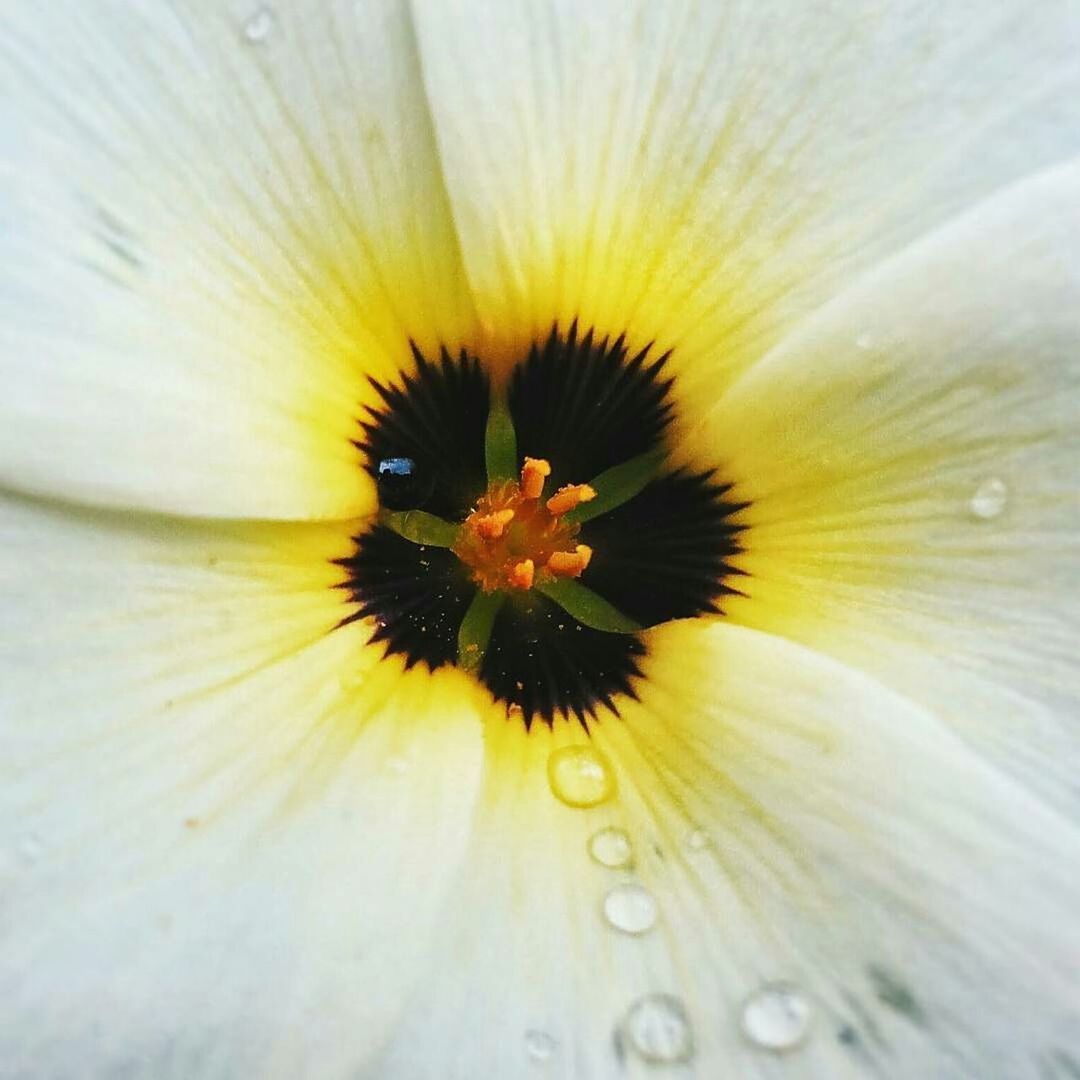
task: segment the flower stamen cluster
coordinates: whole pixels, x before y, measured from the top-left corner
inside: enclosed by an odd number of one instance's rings
[[[527,590],[554,578],[579,578],[588,565],[593,552],[588,545],[575,542],[580,526],[566,517],[570,511],[596,497],[596,490],[587,484],[565,485],[546,500],[542,499],[545,480],[552,472],[547,460],[526,457],[519,480],[502,480],[491,483],[461,527],[452,551],[470,570],[473,581],[486,593],[501,590]]]

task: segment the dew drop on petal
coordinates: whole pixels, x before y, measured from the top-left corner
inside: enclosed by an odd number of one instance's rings
[[[981,482],[970,499],[969,506],[971,514],[979,520],[991,520],[1000,516],[1005,509],[1008,497],[1008,490],[1004,482],[995,476]]]
[[[658,906],[656,900],[648,890],[636,883],[627,883],[615,887],[606,894],[603,903],[603,913],[608,923],[614,928],[626,934],[635,935],[644,934],[654,927],[658,914]]]
[[[26,864],[33,864],[39,859],[42,853],[43,847],[42,841],[36,834],[30,833],[22,837],[18,845],[18,853],[21,860]]]
[[[623,830],[611,826],[600,830],[591,837],[588,844],[588,851],[593,860],[602,866],[612,869],[624,868],[630,864],[633,853],[630,839]]]
[[[743,1032],[751,1043],[763,1049],[780,1052],[795,1048],[803,1042],[809,1033],[812,1019],[812,1010],[808,997],[791,983],[772,983],[765,986],[747,999],[743,1007],[741,1021]]]
[[[862,332],[856,337],[855,342],[857,348],[864,350],[869,350],[874,346],[875,342],[873,336],[868,332]]]
[[[554,795],[568,806],[579,808],[593,807],[610,799],[615,793],[615,781],[611,768],[599,751],[588,745],[572,745],[556,749],[549,756],[547,766],[549,784]]]
[[[361,668],[347,668],[341,671],[338,677],[338,682],[341,690],[347,693],[351,693],[356,691],[365,683],[368,674]]]
[[[690,850],[696,852],[702,851],[709,847],[711,843],[711,838],[706,831],[699,829],[695,829],[689,835],[687,839],[687,845]]]
[[[267,40],[274,28],[276,21],[273,11],[267,5],[260,5],[243,21],[242,32],[245,40],[253,44],[261,44]]]
[[[546,1031],[536,1029],[531,1029],[525,1033],[524,1041],[526,1056],[535,1063],[542,1063],[551,1059],[557,1047],[556,1039]]]
[[[658,1064],[671,1064],[687,1062],[692,1058],[694,1051],[693,1032],[682,1001],[672,995],[658,993],[645,996],[633,1004],[627,1013],[622,1026],[627,1042],[637,1055],[646,1062]]]

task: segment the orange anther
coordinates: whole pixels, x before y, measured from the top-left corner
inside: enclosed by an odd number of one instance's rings
[[[579,577],[587,567],[591,559],[592,550],[588,545],[578,544],[574,552],[555,552],[549,558],[545,567],[554,575],[560,577]]]
[[[492,540],[497,539],[503,535],[506,527],[514,517],[514,509],[503,509],[475,518],[473,524],[478,534],[485,539]]]
[[[521,494],[526,499],[537,499],[541,495],[545,480],[551,473],[551,466],[546,460],[525,457],[521,475]]]
[[[508,578],[509,584],[513,587],[527,590],[531,588],[534,580],[535,566],[532,559],[524,559],[513,566]]]
[[[588,483],[562,486],[546,503],[546,507],[550,513],[556,516],[561,516],[582,503],[590,501],[596,497],[596,491]]]

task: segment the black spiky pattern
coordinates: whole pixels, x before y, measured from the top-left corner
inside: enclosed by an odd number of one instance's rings
[[[633,679],[641,674],[637,662],[646,652],[637,636],[597,632],[583,626],[559,607],[538,593],[530,592],[508,599],[499,613],[481,670],[481,678],[496,698],[520,706],[527,726],[535,716],[549,722],[559,712],[576,717],[585,726],[598,707],[607,706],[616,711],[619,696],[634,696]]]
[[[399,385],[387,385],[371,380],[381,400],[360,423],[363,435],[355,444],[366,454],[368,471],[377,482],[379,461],[403,457],[413,458],[423,482],[424,497],[414,506],[448,519],[462,520],[486,486],[484,447],[484,432],[489,406],[489,380],[477,361],[462,351],[455,360],[444,347],[437,363],[429,362],[413,344],[415,372],[405,375]]]
[[[414,544],[384,526],[378,526],[357,538],[356,550],[350,557],[339,562],[348,572],[348,588],[359,607],[342,624],[371,616],[375,624],[372,641],[386,643],[387,654],[402,654],[408,668],[422,662],[432,669],[456,661],[457,633],[476,589],[462,563],[447,549]]]
[[[623,338],[598,340],[591,331],[580,336],[575,323],[564,335],[554,329],[545,341],[536,343],[511,376],[509,402],[521,456],[545,457],[554,468],[548,487],[585,480],[663,444],[672,413],[666,355],[652,357],[649,347],[631,355]],[[644,626],[718,610],[724,595],[737,591],[728,561],[738,550],[739,527],[730,520],[740,505],[729,498],[729,488],[708,474],[673,471],[658,477],[632,500],[583,526],[580,538],[595,550],[583,582]],[[374,478],[386,458],[409,458],[416,462],[418,507],[459,522],[485,487],[484,432],[489,405],[489,380],[477,360],[463,352],[455,358],[443,349],[437,363],[429,361],[414,348],[415,370],[395,385],[374,384],[380,400],[361,421],[363,436],[358,442]],[[520,707],[527,727],[536,718],[550,724],[559,713],[576,717],[584,726],[601,706],[618,711],[620,697],[633,696],[645,647],[639,636],[603,633],[584,626],[544,596],[531,592],[508,596],[497,618],[479,676],[495,698]],[[449,550],[414,544],[381,525],[357,537],[355,553],[341,561],[356,610],[345,621],[369,617],[375,622],[374,639],[412,666],[420,662],[434,668],[455,661],[458,630],[475,590],[464,567]]]
[[[738,538],[742,528],[731,520],[734,513],[748,505],[730,499],[730,485],[718,483],[709,472],[695,474],[680,470],[659,476],[630,501],[583,525],[580,538],[593,549],[593,557],[581,581],[641,625],[647,626],[721,610],[723,596],[741,592],[729,562],[741,549]]]
[[[670,380],[663,375],[667,354],[650,359],[650,346],[630,356],[623,338],[596,340],[591,330],[579,337],[576,322],[563,338],[554,329],[544,343],[534,345],[523,363],[515,371],[510,384],[509,405],[517,434],[519,454],[547,459],[553,468],[549,488],[587,481],[601,472],[659,446],[671,417]]]

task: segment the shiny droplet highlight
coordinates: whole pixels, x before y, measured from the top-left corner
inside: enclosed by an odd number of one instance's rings
[[[591,837],[588,844],[589,855],[596,863],[611,869],[621,869],[631,864],[633,857],[633,851],[630,839],[623,830],[611,826],[600,830]]]
[[[259,5],[244,21],[242,27],[242,34],[246,41],[253,44],[260,44],[266,41],[272,33],[276,22],[276,18],[272,10],[264,5]]]
[[[626,1041],[632,1050],[644,1061],[657,1064],[671,1064],[687,1062],[692,1058],[694,1051],[693,1032],[683,1004],[676,996],[658,993],[645,996],[633,1004],[627,1013],[622,1026]]]
[[[780,982],[767,985],[747,999],[743,1007],[741,1019],[742,1030],[749,1041],[760,1048],[775,1052],[784,1052],[795,1048],[804,1042],[810,1030],[812,1019],[812,1009],[808,997],[793,984]]]
[[[976,489],[969,502],[969,508],[972,515],[977,519],[986,521],[995,519],[1004,512],[1008,499],[1008,489],[1004,481],[996,477],[991,477],[981,482]]]
[[[23,836],[18,843],[18,854],[23,863],[29,865],[37,862],[41,856],[43,849],[42,840],[35,834],[31,833]]]
[[[549,1061],[554,1055],[557,1048],[557,1043],[554,1037],[547,1032],[539,1029],[531,1029],[525,1033],[524,1042],[526,1056],[530,1061],[539,1064]]]
[[[658,906],[656,900],[649,891],[639,884],[629,883],[617,886],[607,893],[603,902],[603,914],[608,923],[620,932],[632,935],[644,934],[654,927],[658,916]]]
[[[711,836],[704,830],[696,829],[691,832],[687,838],[687,847],[694,852],[700,852],[706,850],[711,844]]]
[[[613,773],[605,758],[591,745],[572,745],[554,750],[549,756],[547,766],[549,784],[554,795],[566,805],[577,808],[586,808],[598,805],[610,799],[615,794],[615,782]]]

